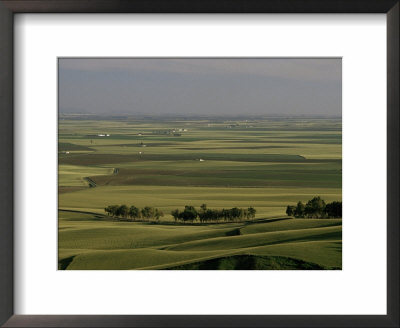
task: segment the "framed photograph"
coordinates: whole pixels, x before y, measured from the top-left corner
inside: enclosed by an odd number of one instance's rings
[[[399,327],[398,259],[399,255],[399,159],[399,1],[307,2],[288,0],[283,2],[235,1],[229,3],[105,1],[76,2],[62,1],[0,1],[2,147],[1,230],[0,323],[5,326],[137,327],[160,326],[196,327],[203,326],[327,327],[331,326],[372,327]]]
[[[62,57],[58,61],[58,270],[342,270],[342,144],[341,93],[342,71],[341,58],[226,58],[222,57],[150,58],[89,58]]]

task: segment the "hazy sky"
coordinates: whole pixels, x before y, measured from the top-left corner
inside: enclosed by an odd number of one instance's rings
[[[248,114],[319,115],[340,116],[342,99],[341,92],[341,59],[156,59],[71,59],[59,59],[59,108],[61,113],[128,114],[167,114],[226,115]]]

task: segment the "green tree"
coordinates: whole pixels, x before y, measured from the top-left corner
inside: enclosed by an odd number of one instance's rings
[[[157,221],[159,221],[160,217],[163,217],[164,215],[164,213],[160,210],[156,208],[154,212],[154,216]]]
[[[305,213],[308,217],[313,218],[320,218],[324,216],[325,210],[326,205],[324,201],[321,197],[317,196],[308,201],[305,207]]]
[[[173,217],[176,222],[179,218],[180,212],[178,209],[177,209],[176,209],[172,211],[171,214]]]
[[[143,208],[142,207],[141,213],[142,217],[146,219],[149,219],[154,217],[155,215],[155,209],[152,207],[147,206]]]
[[[128,216],[129,210],[127,206],[123,204],[124,205],[119,206],[118,210],[117,211],[117,215],[125,218]]]
[[[202,204],[200,207],[203,212],[205,212],[207,209],[207,205],[206,204]]]
[[[288,205],[286,210],[286,214],[289,216],[294,216],[296,210],[296,206],[294,206]]]
[[[117,216],[119,206],[117,205],[110,205],[105,208],[106,213],[111,216]]]
[[[250,218],[255,218],[256,211],[257,210],[252,207],[250,207],[247,209],[249,214]]]
[[[193,206],[190,206],[186,205],[184,211],[180,213],[180,216],[185,222],[188,221],[192,222],[197,218],[198,214],[196,210]]]
[[[304,217],[305,211],[305,206],[300,200],[297,204],[294,215],[295,215],[295,217],[299,218]]]
[[[230,219],[233,220],[240,218],[240,209],[236,207],[234,208],[232,208],[231,211],[231,215]]]
[[[113,210],[112,212],[112,205],[108,205],[110,206],[108,206],[103,210],[108,214],[106,215],[110,215],[108,216],[112,215]]]
[[[198,212],[198,216],[200,220],[200,222],[204,222],[207,221],[207,214],[206,216],[207,210],[207,206],[206,204],[202,204],[200,207],[201,210]]]
[[[128,212],[129,217],[131,217],[133,219],[139,218],[140,216],[140,212],[139,208],[136,207],[132,205],[129,209],[129,214]]]
[[[336,201],[334,201],[331,203],[326,204],[325,211],[325,212],[328,217],[337,218],[341,218],[342,216],[342,202]]]

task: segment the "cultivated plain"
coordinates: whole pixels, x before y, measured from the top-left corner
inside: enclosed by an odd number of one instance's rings
[[[296,219],[285,215],[286,206],[320,196],[327,202],[342,200],[342,142],[341,119],[316,118],[242,117],[231,118],[117,117],[98,117],[86,115],[61,115],[59,119],[58,170],[58,184],[59,196],[58,213],[59,269],[91,270],[108,269],[342,269],[342,219]],[[199,223],[176,223],[170,214],[175,209],[182,209],[186,204],[199,208],[203,204],[216,209],[237,207],[242,208],[255,207],[256,218],[241,222]],[[138,222],[122,221],[106,215],[104,207],[116,204],[134,205],[138,207],[153,206],[163,211],[164,215],[158,222]]]

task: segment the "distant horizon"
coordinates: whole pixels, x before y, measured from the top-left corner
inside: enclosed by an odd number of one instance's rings
[[[192,118],[201,119],[234,118],[239,118],[243,119],[247,118],[251,119],[264,118],[287,118],[300,119],[304,118],[311,119],[315,118],[316,119],[320,118],[333,119],[342,119],[342,115],[331,115],[309,114],[299,114],[295,115],[287,114],[225,114],[221,115],[205,114],[184,114],[174,113],[162,114],[158,114],[114,113],[81,113],[77,112],[65,113],[59,112],[59,117],[70,117],[74,116],[89,117],[100,117],[105,118],[109,117],[116,118],[164,118],[168,117],[171,118]]]
[[[342,67],[340,58],[173,58],[59,58],[59,112],[65,114],[122,115],[156,116],[169,115],[177,116],[181,115],[244,116],[318,116],[341,117],[342,111]]]

